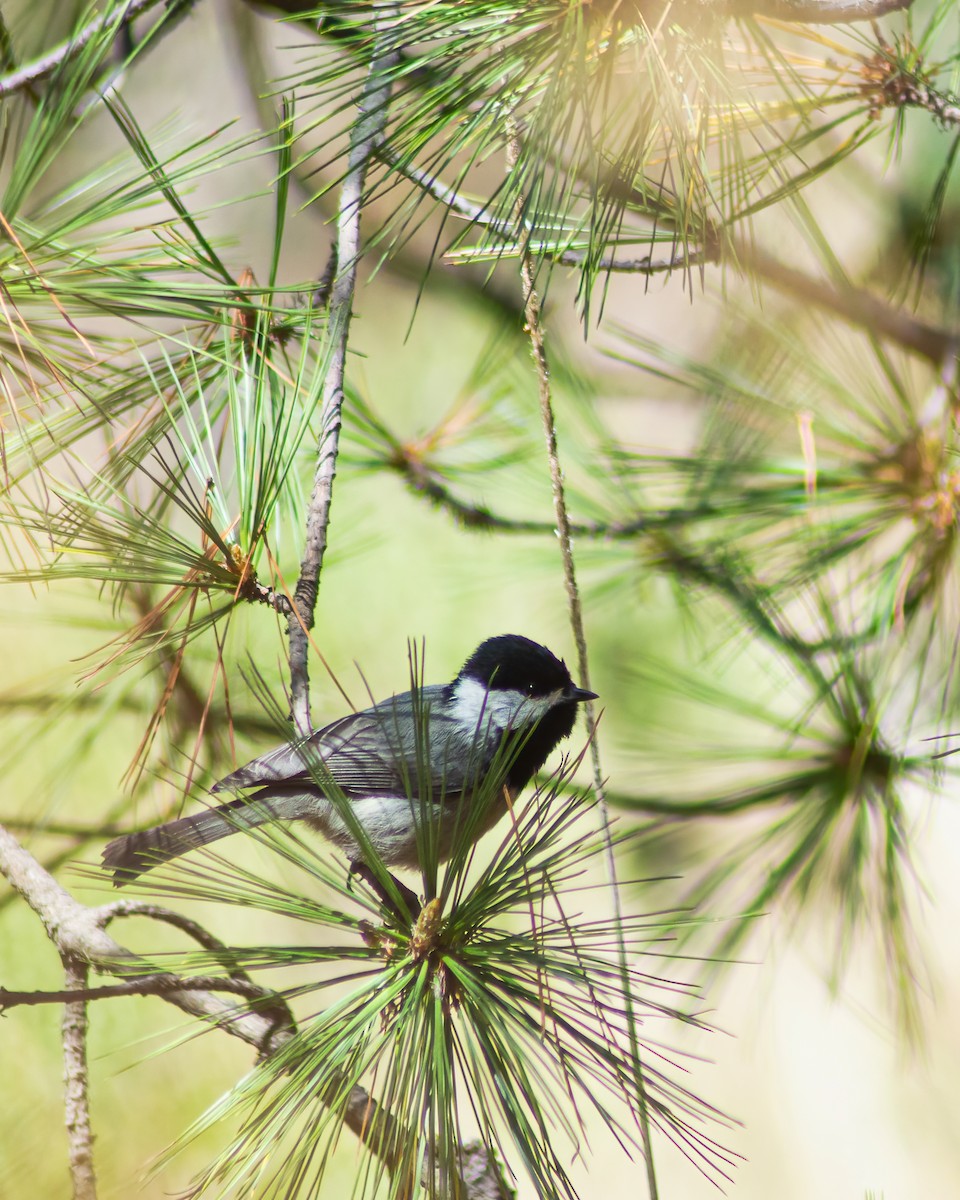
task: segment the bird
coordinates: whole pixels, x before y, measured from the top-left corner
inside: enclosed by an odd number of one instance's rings
[[[252,760],[215,784],[211,792],[248,793],[222,805],[113,840],[102,850],[103,867],[113,872],[114,886],[123,887],[154,867],[234,833],[272,822],[303,821],[348,855],[354,872],[374,883],[362,842],[366,840],[387,867],[418,868],[428,842],[441,862],[449,857],[458,836],[476,840],[495,825],[561,741],[572,733],[578,705],[598,695],[575,685],[566,664],[543,645],[521,635],[507,634],[487,638],[470,655],[453,681],[404,692],[344,717]],[[414,893],[399,884],[401,893],[411,905]]]

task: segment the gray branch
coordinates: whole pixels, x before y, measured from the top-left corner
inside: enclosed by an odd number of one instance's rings
[[[689,7],[695,10],[710,10],[729,17],[749,15],[774,18],[799,23],[842,23],[861,20],[874,20],[889,13],[911,7],[913,0],[688,0]],[[254,7],[280,10],[292,16],[302,15],[311,18],[310,27],[315,28],[313,18],[317,8],[317,0],[247,0]],[[638,14],[644,14],[650,23],[655,5],[652,1],[634,0],[632,6]],[[335,37],[338,32],[336,2],[322,6],[330,10]],[[629,24],[627,4],[622,4],[617,15],[624,24]],[[672,16],[675,21],[681,21],[683,4],[674,4]],[[421,67],[420,72],[428,85],[436,81]]]
[[[130,0],[122,12],[110,12],[94,19],[73,36],[51,51],[17,70],[0,77],[0,98],[21,91],[50,77],[68,61],[76,56],[93,40],[107,29],[120,27],[158,4],[161,0]]]
[[[502,244],[504,253],[522,257],[523,253],[541,254],[561,266],[582,267],[587,259],[586,253],[572,249],[561,250],[523,234],[484,204],[468,199],[455,189],[446,185],[436,176],[417,167],[385,149],[380,149],[377,155],[383,162],[453,214],[477,226],[489,230]],[[593,265],[600,272],[655,274],[690,268],[718,260],[714,249],[691,248],[663,259],[655,259],[651,254],[629,260],[610,255],[602,257]]]
[[[358,264],[361,253],[360,223],[367,170],[386,129],[391,86],[391,71],[398,59],[396,51],[374,53],[358,104],[358,113],[351,130],[347,167],[340,193],[336,249],[336,271],[330,292],[327,341],[329,357],[323,391],[317,463],[308,510],[305,547],[294,597],[294,610],[288,618],[292,715],[297,729],[305,735],[311,731],[308,664],[309,630],[313,627],[321,569],[326,546],[342,419],[344,375]],[[372,5],[380,29],[395,12],[395,5]]]
[[[156,974],[150,964],[121,945],[106,932],[104,925],[114,914],[110,905],[97,910],[82,905],[71,896],[4,827],[0,825],[0,871],[41,920],[48,937],[63,959],[71,959],[125,978]],[[275,1020],[267,1014],[240,1009],[210,992],[170,990],[162,997],[190,1015],[212,1022],[257,1048],[260,1053],[270,1053],[285,1040],[283,1031],[277,1029]]]
[[[74,899],[1,824],[0,829],[0,872],[37,915],[65,964],[75,964],[68,970],[66,992],[83,995],[87,989],[87,968],[114,974],[128,981],[147,980],[148,991],[190,1015],[203,1019],[254,1047],[262,1058],[277,1051],[297,1034],[294,1025],[277,1020],[277,1004],[268,1009],[253,997],[253,1006],[235,1006],[209,990],[194,986],[200,981],[180,981],[185,985],[179,989],[173,976],[158,976],[150,964],[115,941],[104,927],[117,916],[149,916],[174,924],[205,945],[229,954],[229,950],[194,921],[156,906],[126,900],[92,909]],[[78,1021],[86,1000],[68,1001],[64,1025],[64,1043],[67,1060],[67,1121],[76,1125],[76,1134],[71,1134],[71,1168],[75,1167],[75,1200],[95,1200],[95,1192],[78,1190],[76,1170],[85,1169],[82,1146],[89,1150],[93,1140],[83,1122],[86,1111],[85,1015]],[[395,1118],[360,1086],[353,1086],[344,1108],[344,1123],[371,1152],[383,1158],[391,1172],[396,1166],[386,1148],[403,1143]],[[460,1200],[480,1200],[509,1195],[495,1160],[484,1147],[466,1146]],[[89,1182],[93,1188],[92,1160],[89,1165]],[[109,987],[102,994],[114,994]]]
[[[838,285],[814,277],[799,269],[787,265],[760,247],[743,240],[734,244],[735,265],[745,274],[754,273],[794,299],[806,301],[851,323],[888,339],[937,365],[942,364],[957,353],[960,330],[931,325],[904,309],[890,305],[881,298],[853,285]]]
[[[836,24],[864,20],[874,20],[891,12],[903,10],[911,7],[913,0],[723,0],[732,15],[751,15],[778,19],[791,22]]]
[[[150,964],[115,941],[103,928],[116,915],[135,915],[138,906],[107,905],[99,909],[87,908],[72,897],[1,824],[0,827],[0,872],[38,916],[49,938],[64,960],[73,961],[126,978],[156,974]],[[207,990],[168,988],[158,992],[161,998],[188,1014],[205,1020],[254,1047],[262,1057],[275,1052],[295,1035],[295,1029],[277,1023],[276,1015],[262,1009],[236,1006]],[[391,1119],[362,1088],[353,1088],[346,1111],[346,1126],[374,1150],[383,1138],[383,1121]]]
[[[96,1200],[96,1184],[93,1153],[93,1140],[89,1108],[87,1054],[87,1034],[88,1024],[86,1004],[80,999],[65,1003],[61,1028],[64,1057],[64,1107],[73,1200]],[[65,986],[68,993],[86,989],[88,974],[87,962],[64,955]]]
[[[256,1002],[270,996],[262,988],[243,980],[214,976],[179,977],[167,972],[160,972],[150,975],[143,975],[122,983],[90,987],[85,984],[70,984],[61,991],[16,991],[0,988],[0,1013],[19,1006],[35,1006],[53,1003],[65,1003],[69,1009],[77,1002],[119,997],[161,995],[173,991],[204,990],[234,994]]]

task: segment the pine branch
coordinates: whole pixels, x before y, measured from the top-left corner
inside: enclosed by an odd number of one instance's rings
[[[741,238],[731,243],[733,262],[739,272],[761,278],[787,294],[838,315],[852,324],[868,329],[938,365],[958,349],[960,331],[932,325],[858,287],[847,285],[839,288],[784,263],[755,244]],[[381,160],[454,215],[489,231],[502,241],[504,253],[518,253],[523,243],[521,232],[483,205],[467,198],[432,175],[382,149],[377,153]],[[701,245],[661,259],[648,255],[633,259],[604,255],[595,265],[597,272],[650,275],[723,264],[720,229],[711,229],[701,240]],[[960,121],[960,107],[948,98],[925,89],[915,82],[910,92],[918,105],[925,107],[941,120]],[[557,265],[579,267],[585,264],[586,255],[574,250],[551,252],[549,248],[527,245],[527,251],[538,251]],[[477,512],[478,523],[483,523],[484,514]],[[469,524],[470,513],[463,513],[463,519]]]
[[[93,40],[112,26],[122,27],[161,2],[161,0],[129,0],[122,13],[112,11],[94,19],[74,35],[53,50],[17,70],[0,77],[0,99],[25,90],[53,75],[77,55]],[[193,4],[194,0],[180,0],[179,5],[184,11]],[[168,9],[175,7],[166,0]]]
[[[69,1009],[79,1002],[131,996],[163,996],[172,991],[198,991],[221,992],[241,996],[254,1002],[262,1000],[267,993],[256,985],[240,980],[215,976],[200,976],[180,977],[168,972],[157,972],[118,984],[88,987],[85,982],[68,982],[68,986],[61,990],[16,991],[0,987],[0,1013],[19,1006],[33,1007],[53,1003],[65,1003]]]
[[[4,827],[0,826],[0,871],[41,920],[48,937],[62,957],[71,958],[121,976],[156,973],[150,965],[118,943],[106,933],[104,926],[113,914],[109,909],[91,909],[77,902],[16,840]],[[218,1025],[265,1053],[273,1051],[279,1034],[273,1021],[256,1012],[242,1012],[210,993],[172,990],[163,997],[187,1013]]]
[[[563,473],[560,461],[549,366],[541,317],[541,304],[536,288],[536,267],[529,250],[524,249],[521,259],[521,280],[523,285],[525,321],[537,378],[540,413],[545,439],[553,495],[557,537],[559,541],[570,620],[577,651],[579,685],[589,690],[590,684],[588,655],[581,600],[576,578],[569,513],[566,505]],[[619,961],[632,1059],[635,1064],[634,1078],[649,1200],[658,1200],[659,1192],[654,1162],[646,1083],[640,1056],[625,940],[622,935],[623,921],[610,815],[605,796],[605,779],[601,764],[593,700],[587,700],[584,706],[589,734],[589,744],[596,796],[605,848],[605,857],[618,937]],[[521,157],[521,146],[516,126],[511,123],[506,162],[508,171],[515,169]],[[523,227],[523,197],[518,195],[514,216],[518,229]]]
[[[192,1016],[200,1018],[254,1047],[261,1059],[279,1052],[297,1033],[283,998],[255,986],[237,969],[228,948],[192,920],[158,906],[126,900],[92,909],[77,902],[0,824],[0,873],[35,912],[64,962],[78,964],[62,994],[44,994],[0,993],[0,1006],[65,999],[70,1014],[68,1031],[65,1017],[65,1052],[68,1056],[68,1119],[78,1130],[70,1153],[79,1173],[84,1173],[84,1148],[93,1144],[85,1121],[84,1012],[82,1025],[78,1016],[88,1000],[113,995],[153,994]],[[234,973],[234,979],[183,979],[168,973],[157,973],[150,964],[113,939],[105,930],[110,921],[121,916],[148,916],[176,926],[219,956]],[[401,1145],[395,1119],[360,1086],[352,1086],[344,1111],[344,1123],[373,1154],[383,1157],[384,1147]],[[508,1194],[494,1158],[484,1145],[465,1145],[459,1167],[461,1200],[499,1200]],[[123,977],[124,983],[92,989],[85,987],[88,967]],[[227,990],[251,1000],[244,1008],[229,1004],[216,993]],[[95,1200],[95,1192],[75,1191],[76,1200]],[[88,1173],[92,1186],[92,1161]]]
[[[571,249],[555,252],[546,247],[532,245],[513,224],[506,221],[484,205],[468,199],[455,189],[444,184],[434,175],[412,165],[382,146],[378,151],[379,159],[453,214],[466,220],[471,224],[491,231],[500,239],[505,254],[537,251],[559,266],[582,267],[587,260],[587,255]],[[651,255],[628,259],[612,256],[603,256],[593,264],[597,271],[611,273],[637,273],[647,275],[672,272],[717,261],[717,250],[710,245],[700,250],[688,250],[664,259],[656,259]]]
[[[156,984],[157,974],[148,963],[113,939],[104,928],[117,915],[156,915],[153,907],[127,902],[95,909],[80,904],[22,847],[4,827],[0,825],[0,872],[37,915],[62,959],[125,977],[128,984],[152,978]],[[208,988],[192,988],[187,980],[184,987],[162,985],[155,993],[182,1011],[210,1023],[254,1047],[262,1058],[278,1052],[297,1032],[292,1022],[278,1022],[275,1005],[272,1012],[261,1003],[241,1008],[228,1003]],[[352,1088],[344,1119],[348,1128],[376,1154],[384,1144],[396,1144],[390,1133],[394,1121],[361,1087]],[[69,983],[80,983],[80,975],[69,976]],[[199,927],[183,918],[178,923]],[[221,944],[206,934],[209,944]],[[70,1003],[81,1005],[86,1001],[78,1000]],[[82,987],[67,990],[83,991]]]
[[[724,0],[729,13],[734,16],[742,15],[759,16],[797,23],[819,23],[836,24],[866,20],[875,20],[892,12],[905,10],[912,6],[914,0]]]
[[[340,193],[336,249],[337,266],[330,293],[328,327],[328,344],[331,355],[324,383],[316,470],[308,510],[305,548],[294,596],[294,609],[288,620],[292,713],[295,725],[304,735],[311,731],[308,661],[309,631],[313,626],[322,564],[326,548],[333,486],[337,465],[347,347],[361,246],[360,225],[366,174],[386,126],[391,87],[390,71],[397,61],[396,52],[374,52],[358,105],[358,112],[351,129],[347,167]],[[378,5],[376,19],[383,25],[394,11],[394,5]]]
[[[690,6],[696,14],[712,10],[722,17],[759,16],[797,23],[843,23],[862,20],[875,20],[889,13],[910,8],[914,0],[693,0]],[[279,10],[291,16],[313,17],[319,7],[330,10],[330,17],[324,11],[324,33],[328,19],[333,24],[334,36],[344,37],[337,24],[337,3],[318,5],[316,0],[248,0],[254,7]],[[617,5],[619,20],[628,25],[629,8],[633,7],[639,15],[652,7],[634,1],[633,5],[622,3]],[[672,19],[680,23],[683,4],[673,4]],[[310,26],[315,28],[315,22],[310,20]]]

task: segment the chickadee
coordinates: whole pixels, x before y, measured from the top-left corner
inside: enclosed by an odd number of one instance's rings
[[[114,870],[114,884],[121,887],[157,865],[243,829],[275,821],[304,820],[354,860],[362,860],[362,851],[342,814],[343,806],[325,796],[321,781],[328,777],[337,787],[366,836],[387,866],[418,867],[425,821],[431,823],[439,860],[449,857],[458,825],[476,839],[492,827],[558,744],[573,731],[577,704],[597,696],[574,685],[566,665],[543,646],[517,634],[489,638],[472,653],[453,682],[405,692],[326,726],[299,742],[283,745],[254,760],[214,785],[212,792],[259,790],[222,806],[114,840],[103,851],[104,867]],[[460,800],[485,804],[487,810],[465,823]]]

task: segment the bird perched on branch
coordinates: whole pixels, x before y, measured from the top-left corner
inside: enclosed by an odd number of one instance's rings
[[[151,868],[234,833],[270,822],[302,820],[347,853],[355,868],[370,881],[363,859],[367,842],[388,867],[417,867],[428,844],[439,862],[448,857],[458,834],[474,841],[494,825],[555,748],[573,729],[578,704],[597,696],[574,685],[566,665],[543,646],[517,634],[488,638],[472,653],[452,683],[415,688],[333,722],[300,741],[284,744],[233,772],[214,786],[212,792],[254,792],[217,807],[111,841],[103,852],[103,865],[114,872],[114,885],[123,886]]]

